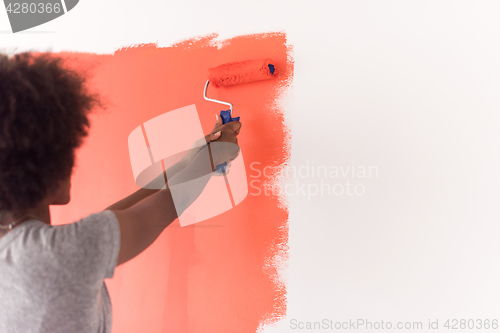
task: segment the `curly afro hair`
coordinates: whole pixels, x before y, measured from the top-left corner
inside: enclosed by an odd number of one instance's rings
[[[85,86],[85,78],[74,71],[63,67],[63,59],[48,53],[38,53],[24,52],[10,57],[0,54],[0,211],[18,212],[34,207],[59,186],[60,182],[71,175],[75,157],[75,149],[81,145],[83,138],[87,136],[90,125],[87,115],[96,104],[100,104],[97,95],[89,93]]]

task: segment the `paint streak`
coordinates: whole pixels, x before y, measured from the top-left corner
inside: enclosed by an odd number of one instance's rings
[[[160,48],[153,44],[140,45],[121,49],[110,55],[74,53],[61,53],[67,60],[67,64],[90,75],[89,87],[102,95],[107,108],[93,113],[91,132],[84,146],[78,151],[76,168],[73,176],[72,201],[68,206],[51,207],[54,224],[67,223],[102,209],[136,190],[128,155],[127,137],[134,128],[157,115],[195,103],[205,133],[209,133],[222,106],[202,99],[208,69],[226,63],[251,59],[272,58],[276,68],[277,79],[209,90],[209,97],[233,102],[235,116],[241,116],[242,128],[238,141],[245,156],[248,182],[254,181],[246,199],[232,210],[203,222],[181,228],[177,221],[170,225],[149,249],[128,263],[116,269],[114,278],[107,282],[113,305],[113,332],[201,332],[255,332],[265,324],[276,322],[286,314],[286,286],[279,280],[279,269],[272,263],[278,258],[287,262],[288,211],[279,197],[265,194],[255,195],[258,190],[264,191],[265,176],[255,170],[284,165],[289,157],[289,134],[279,101],[291,83],[293,74],[293,59],[284,32],[242,36],[218,42],[216,34],[190,39],[166,48]]]

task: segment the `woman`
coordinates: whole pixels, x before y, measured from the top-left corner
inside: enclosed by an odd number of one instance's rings
[[[74,223],[51,227],[49,206],[67,204],[70,200],[71,177],[76,149],[80,146],[89,128],[88,114],[99,102],[97,96],[86,91],[84,79],[74,72],[64,68],[62,59],[46,54],[21,53],[12,57],[0,56],[0,332],[111,332],[111,304],[104,279],[113,277],[115,267],[124,263],[141,253],[198,197],[216,165],[233,159],[238,155],[237,137],[241,124],[235,121],[222,126],[219,117],[212,132],[204,138],[209,144],[191,151],[178,163],[156,178],[148,188],[166,188],[161,190],[141,189],[101,212],[92,214]],[[177,193],[174,201],[169,185],[175,185]],[[187,181],[197,179],[196,184]]]

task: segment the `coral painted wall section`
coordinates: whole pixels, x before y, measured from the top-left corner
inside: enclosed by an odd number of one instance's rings
[[[61,52],[70,66],[89,75],[89,87],[98,92],[107,108],[96,110],[91,116],[92,128],[85,144],[78,152],[73,178],[70,205],[51,207],[54,224],[69,223],[103,209],[138,189],[133,177],[128,153],[127,138],[133,129],[153,117],[195,103],[204,132],[208,133],[214,125],[215,117],[225,106],[203,100],[203,90],[209,68],[225,63],[250,59],[272,58],[276,67],[277,79],[209,90],[209,97],[233,102],[233,115],[241,117],[242,127],[238,141],[244,154],[248,180],[254,187],[262,188],[265,177],[254,169],[263,170],[266,166],[277,167],[286,163],[289,153],[289,137],[280,100],[291,83],[293,72],[291,49],[283,32],[242,36],[219,42],[216,35],[193,38],[165,48],[152,44],[139,45],[121,49],[110,55]],[[165,230],[150,248],[134,259],[116,269],[114,278],[106,281],[113,301],[113,333],[142,332],[257,332],[263,323],[273,323],[286,313],[286,287],[280,280],[272,259],[277,255],[286,255],[288,212],[278,197],[251,188],[245,200],[234,208],[220,215],[193,225],[181,227],[177,220]]]

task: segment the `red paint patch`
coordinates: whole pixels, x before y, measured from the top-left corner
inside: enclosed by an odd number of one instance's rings
[[[193,39],[163,49],[151,44],[121,49],[110,55],[62,53],[70,65],[89,71],[91,88],[103,95],[108,111],[96,111],[92,116],[92,126],[89,138],[79,152],[73,179],[72,201],[68,206],[51,208],[54,224],[67,223],[102,209],[136,190],[129,159],[127,141],[129,133],[139,125],[156,116],[187,105],[196,104],[204,132],[209,133],[215,121],[215,116],[224,106],[203,100],[203,91],[208,69],[226,63],[251,59],[272,58],[276,69],[276,79],[209,90],[208,97],[232,102],[234,106],[233,116],[241,116],[242,128],[238,141],[245,157],[248,181],[259,180],[252,185],[262,187],[265,178],[250,167],[253,162],[259,162],[258,169],[262,171],[265,167],[282,165],[288,158],[287,130],[276,101],[292,80],[293,64],[290,59],[290,49],[282,32],[238,37],[224,41],[221,48],[217,47],[214,35]],[[286,288],[274,282],[274,278],[265,267],[271,257],[277,254],[279,242],[286,244],[288,236],[288,211],[280,208],[279,198],[262,194],[255,196],[256,189],[250,187],[248,197],[232,210],[201,223],[181,228],[177,221],[167,228],[150,248],[132,261],[118,268],[113,279],[107,281],[113,304],[113,332],[201,332],[256,332],[260,323],[276,321],[286,313]]]

